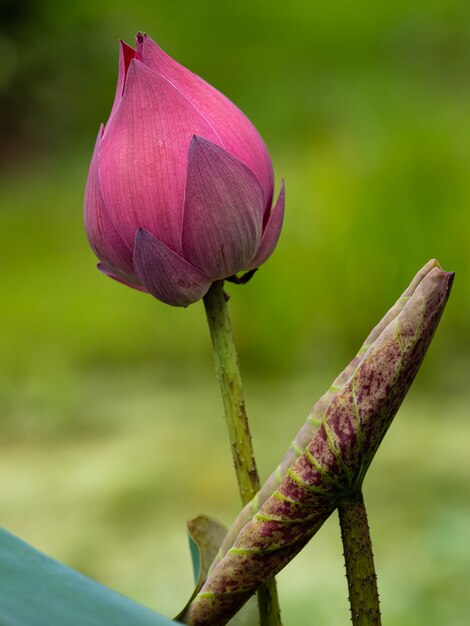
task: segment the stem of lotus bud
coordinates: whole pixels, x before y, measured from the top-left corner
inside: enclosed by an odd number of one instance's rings
[[[366,511],[361,490],[340,502],[338,509],[342,540],[344,549],[344,555],[351,613],[353,626],[380,626],[381,622],[380,610],[376,576],[370,535]]]
[[[236,475],[242,504],[246,505],[255,495],[260,487],[260,483],[255,461],[254,454],[245,406],[238,358],[232,335],[227,303],[223,289],[223,281],[215,281],[204,297],[204,304],[209,325],[213,349],[216,373],[221,391]],[[282,626],[275,579],[270,579],[258,589],[258,600],[261,626]]]

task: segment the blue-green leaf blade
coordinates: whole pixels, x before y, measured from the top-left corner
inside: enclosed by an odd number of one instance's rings
[[[0,529],[0,626],[166,626],[176,623],[140,604],[107,588],[43,554],[5,530]]]

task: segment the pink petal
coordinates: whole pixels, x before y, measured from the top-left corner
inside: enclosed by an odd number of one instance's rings
[[[259,133],[250,121],[228,98],[202,79],[178,63],[157,46],[148,36],[138,33],[136,44],[136,56],[147,65],[166,78],[183,94],[188,98],[204,118],[208,120],[220,139],[220,143],[226,150],[240,159],[256,174],[260,181],[264,192],[265,209],[269,211],[272,201],[274,180],[271,160],[267,149]]]
[[[137,274],[148,291],[158,299],[173,306],[187,306],[203,297],[208,290],[212,282],[209,278],[169,248],[157,238],[144,229],[139,229],[136,234],[134,253],[134,266]]]
[[[118,79],[115,97],[109,119],[111,118],[118,106],[122,97],[127,73],[130,64],[136,53],[134,49],[121,40],[120,42],[119,59]]]
[[[86,185],[84,211],[85,230],[91,247],[96,255],[111,271],[127,280],[133,275],[132,254],[132,248],[126,244],[114,226],[105,207],[101,190],[98,172],[98,164],[100,149],[100,142],[104,127],[101,126],[96,142]]]
[[[133,247],[136,228],[144,227],[178,253],[180,249],[181,231],[188,149],[192,135],[197,132],[216,139],[209,125],[178,91],[165,79],[133,58],[128,69],[123,96],[105,131],[101,144],[99,166],[101,186],[105,203],[113,222],[127,243]]]
[[[214,280],[224,278],[244,269],[255,253],[260,241],[263,211],[263,193],[258,179],[246,165],[218,146],[200,137],[194,137],[190,145],[184,212],[182,238],[182,248],[184,257]]]
[[[277,201],[270,214],[262,236],[260,245],[255,256],[246,269],[255,269],[265,262],[271,255],[277,243],[279,238],[284,216],[285,196],[284,181],[282,179],[281,187]]]

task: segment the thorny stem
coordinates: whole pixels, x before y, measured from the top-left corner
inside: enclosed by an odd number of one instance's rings
[[[340,502],[338,509],[342,540],[343,544],[350,605],[353,626],[380,626],[381,622],[379,600],[371,541],[366,511],[361,490]]]
[[[245,407],[238,358],[233,339],[227,305],[223,289],[223,281],[215,281],[204,297],[204,303],[212,341],[216,372],[223,400],[226,423],[228,428],[233,460],[240,494],[243,506],[255,496],[261,485],[257,471]],[[275,580],[273,578],[258,589],[258,600],[261,626],[281,626],[279,605]]]

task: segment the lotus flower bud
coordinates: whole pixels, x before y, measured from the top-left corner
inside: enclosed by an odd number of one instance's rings
[[[275,492],[266,500],[261,508],[241,530],[232,547],[210,573],[200,592],[190,604],[184,616],[184,623],[194,626],[224,626],[263,581],[272,577],[292,559],[318,530],[344,497],[348,497],[360,487],[369,466],[417,372],[436,329],[448,298],[454,275],[435,267],[422,278],[403,307],[401,303],[392,308],[388,323],[378,335],[372,332],[372,342],[355,369],[326,407],[320,426],[303,453],[292,465]]]
[[[253,270],[266,261],[276,245],[282,224],[284,208],[284,185],[273,207],[273,172],[270,156],[257,130],[238,108],[216,89],[172,59],[147,36],[139,33],[136,39],[136,50],[121,42],[116,96],[107,124],[100,129],[91,163],[85,194],[85,227],[90,244],[100,261],[99,269],[116,280],[151,294],[170,305],[185,306],[203,297],[213,281],[227,278],[242,270]]]

